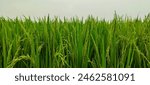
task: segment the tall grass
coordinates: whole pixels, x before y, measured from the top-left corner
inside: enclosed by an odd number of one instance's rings
[[[100,20],[91,16],[90,16],[85,20],[76,18],[66,19],[62,20],[56,17],[55,19],[50,19],[50,17],[39,18],[37,21],[34,21],[29,18],[25,17],[25,19],[8,19],[0,17],[0,68],[12,67],[16,68],[20,67],[37,68],[67,68],[73,67],[100,68],[142,68],[140,67],[149,68],[150,66],[150,15],[148,15],[143,19],[137,18],[133,19],[127,17],[124,19],[120,17],[115,14],[113,21]]]

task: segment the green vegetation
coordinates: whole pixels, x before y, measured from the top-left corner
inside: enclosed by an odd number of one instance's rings
[[[15,18],[17,19],[7,19],[3,17],[0,17],[0,68],[12,67],[16,68],[20,67],[35,68],[68,68],[73,67],[73,68],[77,67],[92,68],[142,68],[140,67],[149,68],[150,66],[150,15],[148,15],[143,19],[138,18],[134,19],[127,17],[124,19],[120,17],[115,14],[113,21],[99,20],[91,16],[90,16],[85,20],[80,19],[76,18],[60,20],[59,18],[51,19],[50,20],[49,16],[44,18],[40,18],[36,21],[31,20],[30,18],[21,19]]]

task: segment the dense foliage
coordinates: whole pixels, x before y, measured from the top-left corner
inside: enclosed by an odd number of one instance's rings
[[[49,16],[45,18],[41,18],[36,21],[31,20],[30,18],[21,19],[15,18],[17,19],[8,19],[0,17],[0,68],[13,67],[17,67],[40,68],[50,68],[48,67],[55,68],[85,67],[88,68],[126,68],[143,67],[145,68],[150,67],[150,17],[149,15],[142,19],[139,18],[133,19],[126,17],[124,19],[116,15],[115,15],[113,20],[109,21],[104,20],[100,20],[91,16],[84,20],[76,18],[68,19],[64,18],[64,21],[58,18],[50,19]]]

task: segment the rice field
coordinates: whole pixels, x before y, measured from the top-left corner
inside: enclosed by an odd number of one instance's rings
[[[149,68],[150,66],[150,14],[144,17],[144,19],[127,17],[123,18],[115,14],[114,19],[110,21],[106,21],[105,19],[100,19],[90,16],[85,19],[73,18],[68,19],[66,18],[62,19],[56,18],[52,19],[48,16],[34,21],[30,17],[26,17],[23,19],[17,19],[19,18],[12,19],[8,18],[0,17],[0,68]]]

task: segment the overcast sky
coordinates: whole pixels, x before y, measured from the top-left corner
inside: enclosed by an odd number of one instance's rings
[[[71,17],[75,16],[82,17],[86,17],[89,15],[93,15],[93,16],[102,18],[111,19],[113,16],[115,9],[118,15],[127,15],[133,17],[139,16],[142,17],[150,12],[150,0],[0,0],[0,16],[4,16],[13,17],[25,15],[26,16],[37,17],[41,17],[46,16],[49,14],[52,18],[53,16],[66,17]]]

